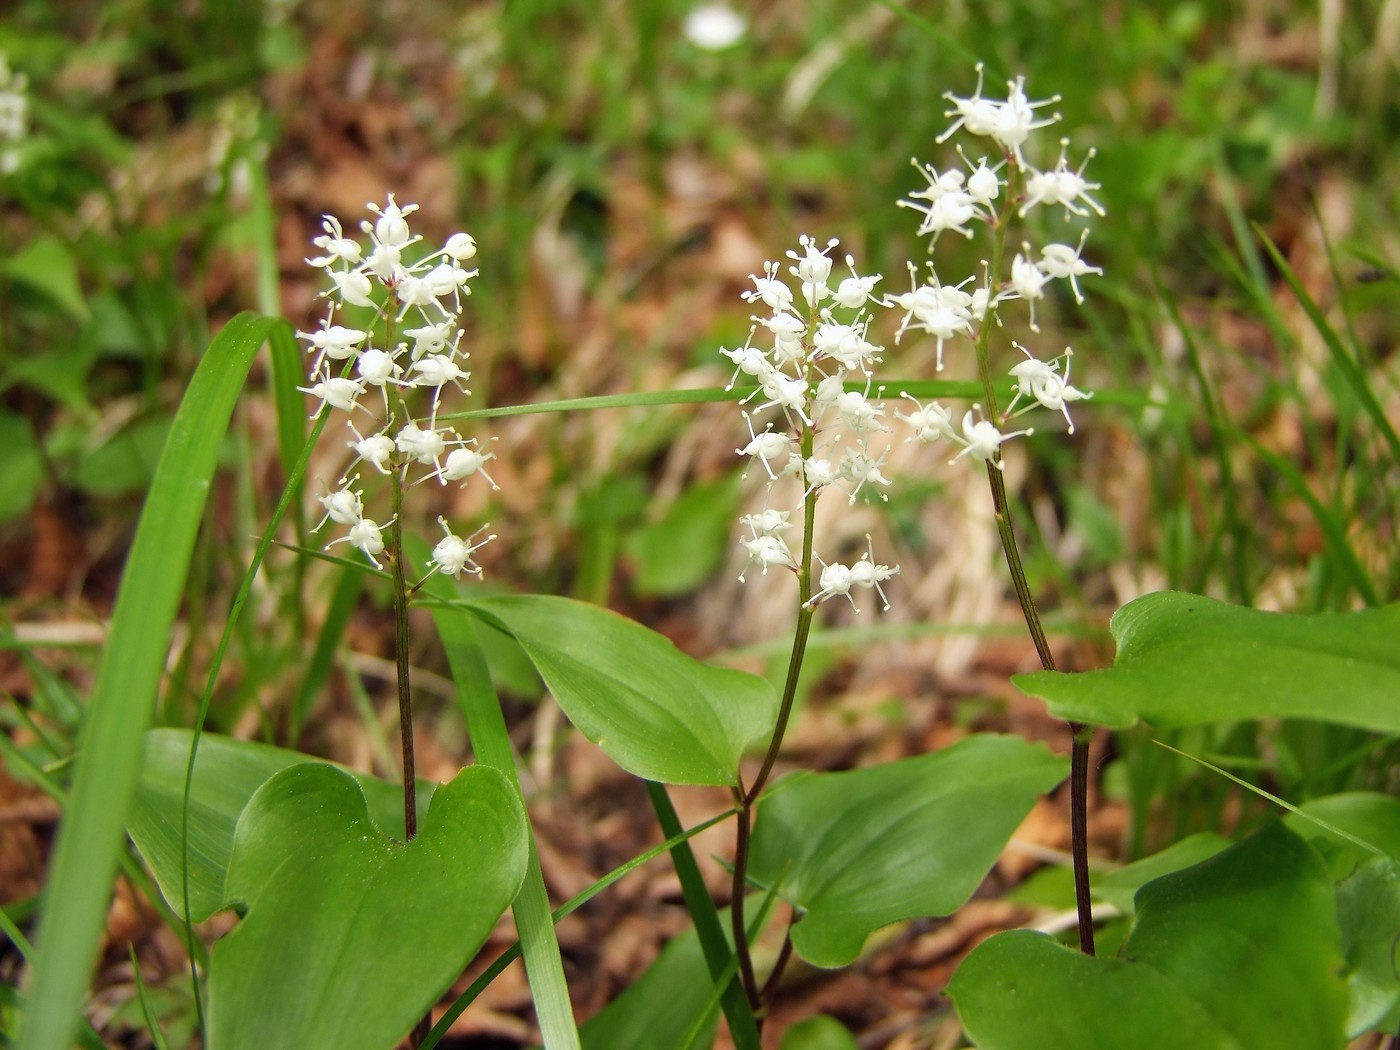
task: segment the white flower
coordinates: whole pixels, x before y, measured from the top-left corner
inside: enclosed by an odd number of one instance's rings
[[[777,276],[781,265],[776,260],[764,263],[764,276],[749,275],[755,286],[754,290],[742,293],[741,298],[748,302],[762,302],[775,312],[791,310],[794,300],[792,290]]]
[[[431,569],[430,575],[437,571],[454,578],[465,572],[479,577],[482,573],[481,567],[474,562],[472,555],[483,546],[496,538],[495,533],[478,542],[472,543],[488,526],[484,525],[465,539],[452,533],[445,519],[439,515],[438,520],[445,534],[444,538],[437,543],[427,564]]]
[[[1082,304],[1084,300],[1077,282],[1077,277],[1089,274],[1102,275],[1102,268],[1090,266],[1082,260],[1081,254],[1089,232],[1087,228],[1083,231],[1077,248],[1058,242],[1046,245],[1042,249],[1039,268],[1053,278],[1069,280],[1077,303]]]
[[[1010,286],[1016,296],[1030,303],[1030,315],[1029,326],[1032,331],[1039,331],[1035,318],[1035,301],[1044,297],[1043,287],[1050,279],[1050,275],[1040,270],[1029,255],[1030,245],[1024,243],[1023,248],[1027,254],[1017,253],[1013,259]],[[1011,296],[998,296],[1000,300]]]
[[[870,455],[868,451],[863,449],[848,451],[841,461],[838,469],[841,477],[855,483],[849,494],[849,504],[854,505],[861,488],[868,483],[887,486],[891,483],[881,472],[880,468],[887,453],[882,453],[878,459]],[[879,492],[880,497],[883,501],[888,499],[887,493]]]
[[[741,449],[735,448],[736,455],[752,456],[762,463],[771,480],[776,480],[776,475],[768,460],[785,458],[791,446],[791,438],[788,434],[774,432],[771,423],[760,433],[755,433],[751,416],[745,412],[744,417],[751,436],[750,442]]]
[[[738,578],[740,582],[744,582],[749,566],[756,564],[760,566],[763,575],[767,575],[768,570],[771,566],[796,567],[791,552],[785,541],[775,534],[756,534],[752,539],[740,539],[748,554],[748,562]]]
[[[485,478],[493,490],[498,490],[499,486],[484,468],[486,462],[496,457],[492,452],[483,453],[473,446],[476,439],[470,439],[448,453],[438,475],[441,484],[445,484],[449,481],[463,481],[478,473]]]
[[[376,569],[383,569],[377,558],[384,551],[385,545],[382,535],[382,530],[389,527],[393,521],[380,525],[371,519],[361,518],[352,524],[347,536],[336,539],[327,544],[327,549],[337,543],[347,542],[353,547],[365,553]]]
[[[811,607],[826,599],[837,595],[846,597],[857,614],[861,611],[855,604],[851,589],[858,587],[876,590],[882,600],[884,610],[888,611],[891,607],[880,583],[899,573],[899,567],[876,564],[873,559],[873,542],[867,533],[869,549],[857,562],[849,566],[840,563],[824,564],[819,583],[820,590],[810,598],[806,604]]]
[[[363,511],[361,494],[349,486],[359,478],[357,477],[342,480],[342,488],[335,491],[328,491],[322,496],[318,497],[318,501],[325,507],[326,513],[312,531],[318,531],[329,521],[349,526],[362,519]]]
[[[981,405],[973,405],[976,414],[971,410],[965,414],[962,424],[962,436],[952,435],[954,441],[965,446],[950,462],[954,462],[966,455],[988,462],[1000,470],[1004,469],[1004,460],[998,456],[1001,444],[1013,437],[1031,435],[1034,429],[1004,433],[992,423],[981,416]]]
[[[683,23],[683,34],[692,44],[704,50],[717,51],[726,49],[738,43],[743,37],[747,28],[746,19],[727,4],[718,2],[700,4],[690,10]]]
[[[363,381],[327,375],[309,387],[297,387],[299,391],[310,394],[321,401],[321,408],[311,415],[312,419],[327,406],[349,412],[361,407],[356,400],[365,388]]]
[[[1062,355],[1048,362],[1039,361],[1022,345],[1013,341],[1013,346],[1022,351],[1028,359],[1010,368],[1010,375],[1017,379],[1018,387],[1007,410],[1009,417],[1022,397],[1029,397],[1044,407],[1061,412],[1067,421],[1069,434],[1074,434],[1075,428],[1067,407],[1069,402],[1088,399],[1093,395],[1069,384],[1069,361],[1073,352],[1068,346]],[[1065,371],[1062,376],[1057,369],[1061,360],[1065,361]]]
[[[1060,156],[1055,168],[1047,172],[1033,171],[1026,181],[1026,199],[1019,212],[1023,217],[1029,210],[1039,204],[1064,206],[1066,212],[1083,217],[1090,213],[1075,203],[1081,200],[1100,217],[1106,214],[1105,209],[1088,191],[1101,188],[1100,184],[1087,182],[1083,176],[1084,168],[1096,152],[1090,148],[1078,169],[1070,171],[1067,159],[1068,139],[1062,139]]]
[[[956,440],[951,415],[948,410],[938,402],[930,402],[926,407],[907,392],[902,392],[901,397],[907,399],[916,407],[908,414],[896,412],[895,416],[909,425],[914,430],[914,434],[906,440],[917,440],[923,443],[929,443],[939,439]]]
[[[347,424],[355,435],[357,440],[346,444],[356,452],[357,461],[364,461],[375,467],[379,472],[385,474],[389,473],[387,466],[395,450],[394,440],[384,433],[374,433],[367,437],[361,435],[352,422]]]

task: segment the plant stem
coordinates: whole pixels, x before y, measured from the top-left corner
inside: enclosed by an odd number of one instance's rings
[[[1080,948],[1087,955],[1095,954],[1088,866],[1087,795],[1090,738],[1083,723],[1068,722],[1072,736],[1070,790],[1071,849]],[[989,459],[986,466],[999,538],[1029,633],[1044,670],[1057,669],[1023,567],[1013,525],[1003,472]],[[1006,425],[998,407],[990,359],[989,344],[995,300],[994,296],[975,341],[979,374],[984,388],[984,416],[1000,430]],[[1024,172],[1012,164],[1006,203],[1000,217],[992,223],[994,232],[989,274],[1001,274],[1007,235],[1018,206]]]
[[[1080,947],[1085,954],[1093,955],[1095,951],[1088,874],[1087,798],[1088,784],[1089,736],[1084,725],[1071,722],[1067,724],[1072,732],[1070,795],[1071,823],[1071,847]],[[1055,663],[1023,567],[1010,515],[1010,507],[1002,471],[989,461],[986,467],[993,500],[995,520],[1004,553],[1027,627],[1043,668],[1055,671]]]
[[[813,530],[818,492],[814,489],[803,498],[804,521],[801,559],[797,568],[799,604],[793,644],[778,713],[760,771],[746,791],[741,784],[734,791],[738,811],[731,899],[731,920],[741,982],[752,1007],[758,1014],[766,987],[760,990],[753,967],[744,914],[744,908],[754,807],[774,768],[791,715],[815,610],[809,603],[812,593]],[[812,457],[815,437],[811,425],[804,425],[799,441],[804,462]]]
[[[409,672],[409,583],[406,576],[403,552],[402,519],[404,480],[402,469],[392,471],[393,516],[391,520],[389,544],[394,584],[393,599],[395,618],[395,658],[403,771],[402,775],[405,841],[410,843],[416,836],[416,780],[411,691]],[[417,1048],[431,1031],[432,1022],[430,1013],[419,1019],[409,1035],[409,1047]]]

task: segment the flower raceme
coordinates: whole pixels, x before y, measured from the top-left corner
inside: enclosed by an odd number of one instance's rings
[[[945,349],[964,336],[979,348],[979,362],[990,397],[994,388],[987,354],[987,317],[1002,326],[1002,305],[1016,299],[1026,303],[1030,332],[1039,332],[1035,311],[1056,281],[1067,281],[1076,304],[1084,301],[1080,278],[1104,272],[1083,259],[1091,218],[1106,212],[1093,193],[1101,187],[1084,176],[1092,149],[1073,167],[1068,139],[1060,137],[1054,165],[1042,171],[1029,162],[1034,132],[1059,122],[1059,113],[1044,111],[1059,101],[1059,96],[1033,102],[1027,97],[1023,76],[1007,82],[1006,99],[984,97],[983,67],[978,65],[975,92],[964,98],[948,92],[950,127],[936,140],[940,145],[959,132],[988,143],[997,156],[994,164],[982,155],[975,162],[958,146],[959,163],[943,170],[917,160],[912,161],[926,184],[898,203],[921,214],[918,235],[930,237],[930,252],[945,230],[973,238],[975,224],[986,226],[994,241],[993,259],[1005,259],[1001,250],[1009,225],[1039,209],[1061,208],[1064,220],[1079,226],[1077,238],[1049,240],[1036,250],[1029,240],[1021,240],[1005,273],[993,274],[987,262],[980,280],[976,274],[952,284],[941,281],[931,260],[924,280],[911,262],[911,291],[890,296],[889,303],[905,313],[895,336],[897,344],[906,333],[920,330],[936,339],[936,369],[944,369]],[[1002,469],[1002,443],[1033,430],[1005,431],[1006,421],[1038,406],[1062,414],[1070,434],[1076,430],[1068,406],[1093,395],[1069,383],[1070,348],[1049,361],[1039,360],[1031,350],[1013,341],[1024,357],[1007,372],[1015,385],[1004,413],[993,403],[974,406],[955,427],[951,411],[936,402],[924,404],[905,394],[913,409],[894,415],[913,429],[910,439],[922,442],[946,441],[960,448],[954,458],[978,459]]]
[[[803,489],[799,507],[833,488],[853,506],[862,491],[876,491],[883,500],[890,481],[881,470],[888,451],[886,412],[872,395],[875,368],[885,351],[868,339],[872,313],[889,305],[873,291],[882,276],[860,274],[851,255],[843,257],[847,275],[834,273],[834,239],[823,245],[805,234],[783,262],[766,261],[761,274],[752,275],[753,288],[742,295],[745,302],[766,312],[752,316],[752,326],[743,346],[719,350],[734,366],[729,389],[743,376],[755,387],[741,402],[749,441],[734,452],[762,466],[770,503],[779,482],[788,477]],[[786,533],[793,527],[791,510],[770,506],[740,519],[749,532],[739,540],[748,558],[740,580],[756,565],[765,576],[771,567],[810,572],[795,555]],[[899,568],[875,564],[872,542],[866,555],[853,565],[823,562],[819,588],[806,603],[811,606],[836,595],[846,597],[855,606],[852,589],[875,589],[888,607],[881,583],[897,573]]]
[[[309,353],[309,386],[299,388],[319,401],[318,411],[343,411],[354,440],[346,442],[354,456],[335,489],[319,498],[326,512],[317,528],[332,522],[349,530],[327,546],[344,542],[361,552],[377,569],[386,546],[384,533],[397,519],[380,524],[365,515],[358,473],[349,473],[360,462],[406,485],[411,467],[427,468],[416,481],[461,482],[479,473],[494,489],[497,485],[484,468],[492,453],[437,422],[441,398],[448,387],[467,394],[467,352],[461,348],[460,314],[477,270],[463,268],[476,254],[475,240],[467,233],[453,233],[439,249],[425,253],[408,220],[418,206],[399,206],[391,193],[383,205],[367,204],[372,217],[359,223],[368,245],[348,234],[337,217],[323,216],[322,233],[311,242],[319,253],[306,262],[325,274],[327,311],[318,330],[298,333]],[[485,526],[465,538],[454,534],[445,519],[439,518],[444,533],[427,564],[430,573],[481,574],[472,555],[495,536],[480,538]],[[427,419],[410,416],[405,401],[415,389],[431,400]],[[357,412],[376,421],[362,433],[353,420]],[[346,322],[345,313],[371,317],[368,327]],[[391,408],[391,386],[398,409]],[[361,400],[373,389],[369,405]]]

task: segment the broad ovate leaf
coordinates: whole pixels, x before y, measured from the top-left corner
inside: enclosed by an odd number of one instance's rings
[[[474,599],[462,607],[516,639],[572,722],[622,768],[639,777],[664,783],[735,786],[744,750],[771,732],[777,711],[777,698],[768,682],[744,672],[707,665],[683,653],[666,637],[606,609],[561,597],[526,595]]]
[[[237,820],[257,788],[283,769],[302,763],[323,761],[301,753],[264,744],[205,733],[201,736],[189,801],[188,877],[191,920],[201,922],[225,904],[224,886]],[[148,731],[143,762],[127,830],[173,910],[182,913],[183,889],[181,836],[184,787],[192,735],[187,729],[161,728]],[[365,796],[372,819],[383,828],[402,822],[402,787],[367,775],[354,774]],[[433,785],[421,780],[418,786],[420,815]]]
[[[759,809],[752,841],[750,873],[759,884],[775,885],[802,915],[792,931],[794,949],[807,961],[826,968],[846,965],[858,955],[868,934],[900,919],[949,914],[962,905],[976,889],[1038,797],[1063,781],[1068,764],[1043,746],[1012,737],[987,734],[969,738],[941,751],[852,771],[792,774],[775,783]]]
[[[1400,605],[1336,614],[1292,614],[1261,612],[1181,592],[1159,592],[1139,598],[1120,608],[1110,623],[1118,647],[1113,668],[1079,673],[1039,672],[1015,676],[1016,686],[1045,702],[1052,713],[1067,720],[1119,728],[1141,721],[1157,726],[1186,726],[1211,722],[1286,717],[1331,722],[1391,733],[1400,732],[1400,644]]]
[[[524,875],[528,850],[525,813],[517,795],[500,772],[484,767],[469,767],[435,792],[418,836],[408,844],[384,833],[371,819],[359,786],[349,774],[329,765],[306,763],[278,772],[252,797],[237,824],[225,891],[246,917],[215,946],[210,969],[209,1039],[213,1050],[379,1050],[396,1044],[460,974],[516,894]]]
[[[1311,847],[1278,823],[1193,867],[1153,880],[1137,892],[1134,924],[1117,956],[1092,958],[1037,932],[1015,931],[996,935],[974,949],[955,974],[949,988],[968,1036],[986,1050],[1117,1050],[1127,1047],[1179,1050],[1276,1046],[1297,1050],[1335,1050],[1344,1045],[1348,1002],[1333,888],[1324,865]]]

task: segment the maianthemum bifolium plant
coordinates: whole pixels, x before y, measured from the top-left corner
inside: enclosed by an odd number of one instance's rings
[[[403,779],[397,788],[293,752],[225,738],[121,723],[117,697],[154,692],[179,589],[169,569],[192,544],[200,510],[140,528],[113,624],[126,659],[100,672],[90,730],[112,746],[82,753],[50,893],[99,883],[72,856],[102,793],[120,795],[113,754],[132,749],[129,810],[112,806],[187,931],[204,1044],[215,1049],[430,1046],[507,963],[523,955],[546,1047],[681,1048],[712,1045],[721,1012],[735,1046],[757,1050],[775,991],[794,956],[828,969],[854,963],[872,932],[897,921],[952,914],[975,892],[1036,800],[1065,780],[1065,760],[1020,738],[978,732],[943,750],[849,771],[773,773],[790,720],[813,621],[823,603],[844,599],[858,610],[898,601],[898,567],[870,535],[858,553],[829,548],[815,530],[817,502],[883,498],[893,443],[929,445],[957,469],[981,461],[1012,582],[1045,670],[1017,681],[1076,729],[1069,765],[1078,950],[1029,929],[995,935],[968,955],[949,988],[966,1035],[979,1047],[1343,1046],[1348,1036],[1395,1029],[1400,1011],[1392,948],[1400,929],[1400,814],[1392,798],[1356,794],[1319,799],[1242,842],[1194,839],[1090,882],[1085,825],[1088,727],[1296,716],[1397,733],[1394,607],[1312,618],[1261,614],[1186,594],[1147,595],[1114,616],[1119,657],[1110,671],[1057,674],[1020,558],[1003,468],[1007,442],[1032,432],[1019,422],[1037,408],[1072,434],[1071,406],[1092,396],[1070,382],[1071,349],[1036,347],[1035,305],[1061,281],[1080,302],[1090,219],[1104,216],[1082,154],[1052,134],[1055,99],[1031,101],[1018,77],[1003,98],[986,96],[980,67],[974,92],[950,99],[942,162],[914,162],[925,184],[905,198],[934,257],[909,269],[909,291],[888,291],[833,242],[807,237],[752,278],[753,325],[743,346],[721,348],[733,375],[712,397],[737,401],[745,419],[739,454],[762,494],[740,519],[741,578],[751,586],[795,584],[792,652],[780,690],[756,676],[695,661],[646,627],[590,604],[547,595],[483,595],[470,585],[488,529],[409,509],[470,483],[496,486],[486,466],[498,454],[450,403],[469,379],[463,324],[477,246],[462,232],[433,249],[411,230],[412,204],[373,203],[357,237],[328,215],[309,263],[326,277],[322,325],[303,334],[305,372],[294,383],[319,404],[277,518],[302,486],[317,439],[335,449],[336,473],[320,483],[317,553],[345,571],[382,574],[394,598]],[[507,728],[476,631],[484,625],[512,637],[576,727],[646,786],[665,840],[550,914]],[[580,1029],[575,1023],[553,923],[645,862],[669,852],[694,923],[640,980]],[[241,316],[215,341],[193,381],[151,493],[154,506],[211,477],[233,396],[215,369],[239,376],[265,337],[290,343],[287,327]],[[421,785],[414,774],[408,609],[415,600],[433,612],[477,759],[447,785]],[[101,911],[47,908],[18,1045],[28,1050],[65,1048],[80,993],[71,960],[89,958]],[[734,822],[730,899],[710,898],[666,785],[726,787],[733,805],[700,827]],[[894,339],[933,338],[937,360],[972,349],[982,391],[958,416],[928,379],[885,379],[893,354],[876,341],[884,316]],[[434,1019],[431,1014],[509,908],[521,938]],[[937,244],[949,236],[983,237],[985,260],[972,275],[939,273]],[[206,952],[193,925],[230,908],[240,920]],[[1096,924],[1122,944],[1114,959],[1094,958]],[[823,1032],[805,1027],[782,1044],[800,1049]],[[436,517],[430,545],[411,522]]]

